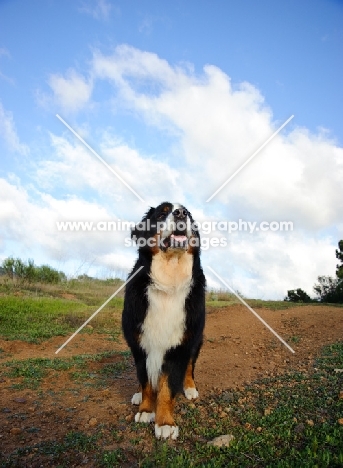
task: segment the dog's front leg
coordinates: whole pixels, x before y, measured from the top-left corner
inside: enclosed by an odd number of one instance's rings
[[[179,428],[175,424],[173,415],[175,403],[175,395],[173,396],[169,385],[168,378],[168,374],[162,374],[159,379],[158,386],[156,406],[155,431],[156,438],[170,438],[175,440],[178,436]]]
[[[139,407],[139,412],[135,416],[135,421],[138,422],[148,423],[155,420],[155,411],[156,397],[156,393],[149,382],[142,388],[141,401]],[[137,395],[139,394],[134,394]]]
[[[139,405],[139,410],[134,417],[136,422],[148,423],[155,420],[156,393],[149,381],[148,378],[146,366],[146,358],[145,354],[141,352],[141,350],[134,349],[135,353],[134,355],[135,359],[138,380],[140,381],[141,392],[134,394],[131,400],[132,404],[136,404]]]
[[[194,364],[193,359],[191,359],[187,367],[186,373],[184,381],[184,393],[187,399],[192,400],[198,398],[199,394],[196,388],[196,386],[194,380]]]

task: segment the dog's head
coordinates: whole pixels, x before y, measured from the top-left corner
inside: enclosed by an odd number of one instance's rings
[[[177,203],[163,202],[158,207],[150,209],[132,231],[131,237],[135,240],[140,250],[149,250],[153,253],[160,251],[169,252],[183,250],[192,253],[199,251],[200,245],[200,238],[198,230],[190,212],[182,205]]]

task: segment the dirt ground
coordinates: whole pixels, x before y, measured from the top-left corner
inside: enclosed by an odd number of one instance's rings
[[[294,350],[294,355],[282,344],[242,305],[235,305],[226,308],[210,309],[207,318],[204,344],[196,366],[195,378],[201,398],[217,388],[236,388],[261,377],[273,376],[292,370],[307,371],[312,368],[315,357],[323,346],[343,339],[343,308],[337,307],[312,305],[274,311],[263,309],[255,309],[259,314]],[[90,386],[75,386],[68,373],[55,371],[50,379],[43,379],[37,390],[31,389],[13,390],[12,385],[16,379],[4,376],[0,380],[0,451],[5,455],[12,453],[17,447],[33,445],[46,440],[58,440],[70,431],[86,431],[93,426],[103,427],[117,421],[125,431],[125,421],[131,422],[136,410],[130,403],[131,396],[137,389],[137,382],[132,362],[125,371],[106,388],[98,388]],[[0,363],[15,359],[21,360],[29,358],[55,358],[55,352],[65,341],[66,337],[57,337],[37,345],[16,341],[0,341]],[[108,335],[78,334],[57,356],[64,357],[115,350],[122,351],[128,349],[121,337],[118,342],[109,341]],[[92,363],[95,372],[107,363],[113,361],[113,357]]]

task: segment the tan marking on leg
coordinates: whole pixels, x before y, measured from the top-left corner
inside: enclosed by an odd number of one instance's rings
[[[175,426],[175,422],[173,416],[174,409],[175,403],[175,398],[172,399],[170,389],[168,383],[168,375],[162,374],[159,380],[156,407],[156,414],[155,421],[158,426],[165,426],[163,425]]]
[[[196,388],[196,386],[193,377],[193,366],[192,361],[190,361],[187,367],[184,382],[184,389],[191,388]]]
[[[153,389],[150,383],[147,383],[147,384],[143,390],[142,388],[142,401],[139,407],[139,412],[142,413],[142,412],[151,413],[155,411],[156,399],[156,393]]]

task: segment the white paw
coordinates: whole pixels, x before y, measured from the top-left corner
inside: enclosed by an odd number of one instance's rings
[[[199,394],[196,388],[186,388],[188,389],[184,389],[184,393],[187,399],[192,400],[198,398]]]
[[[170,437],[172,438],[170,439],[176,440],[178,436],[179,432],[179,430],[178,426],[174,426],[166,425],[160,426],[157,424],[155,424],[155,434],[156,438],[161,439],[161,438],[166,439]]]
[[[139,393],[135,393],[132,397],[131,402],[133,405],[139,405],[142,401],[142,394],[140,391]]]
[[[155,413],[141,412],[143,413],[138,412],[135,416],[135,422],[148,423],[155,420]]]

